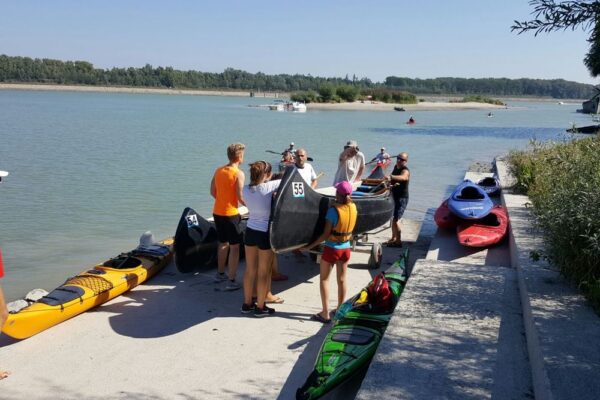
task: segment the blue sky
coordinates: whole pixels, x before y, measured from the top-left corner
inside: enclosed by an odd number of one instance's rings
[[[560,78],[587,83],[598,83],[598,79],[590,77],[582,61],[588,49],[587,34],[580,30],[537,35],[511,33],[510,28],[514,20],[531,19],[531,8],[526,0],[474,0],[318,1],[259,1],[131,1],[1,0],[0,5],[0,54],[67,60],[86,60],[101,68],[153,65],[220,73],[227,67],[270,74],[284,73],[342,77],[347,74],[382,81],[388,76],[404,76],[412,78],[457,77]]]

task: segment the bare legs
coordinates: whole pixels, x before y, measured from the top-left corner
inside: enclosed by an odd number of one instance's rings
[[[397,244],[401,244],[401,232],[400,219],[393,218],[392,223],[392,237],[388,243]]]
[[[263,308],[265,304],[266,296],[270,289],[270,285],[272,264],[272,258],[274,255],[273,251],[269,249],[270,250],[258,250],[258,258],[257,281],[257,308]]]
[[[258,307],[263,308],[266,301],[273,302],[279,302],[282,300],[271,293],[271,277],[272,267],[276,262],[275,254],[270,250],[261,250],[254,246],[245,246],[246,256],[246,269],[243,280],[244,288],[244,303],[248,305],[252,304],[253,295],[256,294]]]
[[[3,326],[8,316],[8,313],[5,301],[4,294],[1,287],[0,288],[0,331]],[[1,380],[7,377],[10,373],[6,371],[0,369],[0,380]]]
[[[246,267],[243,280],[244,300],[245,305],[252,305],[252,299],[255,289],[255,285],[257,272],[258,260],[258,247],[254,246],[245,246],[245,251]]]
[[[320,314],[323,319],[328,320],[329,318],[329,279],[333,265],[321,259],[320,268],[320,289],[322,305],[322,310]],[[344,301],[346,296],[347,287],[346,280],[346,273],[349,262],[339,261],[335,263],[337,268],[336,272],[338,289],[338,300],[337,307],[339,308]]]
[[[225,273],[225,266],[228,262],[228,276],[230,280],[235,280],[239,263],[239,244],[231,245],[229,243],[225,243],[219,242],[218,245],[217,256],[218,254],[218,273]]]

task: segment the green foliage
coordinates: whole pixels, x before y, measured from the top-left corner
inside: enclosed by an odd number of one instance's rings
[[[321,85],[318,90],[319,95],[322,102],[330,102],[335,94],[336,93],[336,89],[333,85],[328,83],[328,84]]]
[[[341,85],[343,86],[338,86],[336,89],[336,95],[340,97],[343,101],[348,102],[354,102],[357,98],[359,94],[360,90],[356,86],[346,85]]]
[[[372,100],[384,102],[386,103],[391,102],[403,104],[417,104],[417,99],[414,94],[402,91],[394,90],[386,88],[376,88],[374,89],[366,89],[361,92],[361,95],[366,97],[370,95]]]
[[[534,142],[530,151],[514,151],[509,156],[511,168],[518,181],[519,188],[529,195],[532,203],[535,219],[544,233],[547,246],[545,254],[552,263],[560,268],[563,274],[581,287],[596,309],[600,309],[600,190],[600,135],[585,139],[568,141],[563,143],[543,144]]]
[[[432,94],[443,94],[513,96],[549,96],[557,98],[588,98],[594,95],[593,86],[561,80],[535,80],[440,78],[423,80],[406,78],[388,77],[384,83],[374,83],[367,78],[359,79],[355,76],[342,78],[326,78],[301,75],[269,75],[259,72],[255,74],[230,68],[220,73],[209,73],[198,71],[184,71],[176,70],[171,67],[159,67],[155,68],[148,64],[141,68],[124,68],[100,69],[85,61],[64,61],[0,55],[0,82],[12,82],[139,87],[220,90],[225,89],[251,91],[279,91],[283,92],[318,91],[324,84],[335,88],[328,100],[335,94],[348,102],[367,95],[373,92],[374,100],[410,104],[418,102],[411,93]]]
[[[535,36],[543,32],[562,31],[568,29],[574,30],[580,27],[585,31],[590,32],[590,35],[587,41],[590,43],[590,48],[584,59],[585,64],[592,76],[597,77],[600,73],[600,24],[597,23],[600,19],[600,5],[598,1],[585,1],[579,0],[557,2],[554,0],[530,0],[530,5],[534,7],[533,15],[534,19],[530,21],[515,21],[511,29],[519,34],[530,31],[535,31]]]
[[[388,88],[422,94],[443,95],[464,95],[475,94],[485,96],[528,96],[562,98],[589,98],[596,94],[592,85],[566,81],[561,79],[547,80],[525,78],[521,79],[493,78],[472,79],[468,78],[453,78],[415,79],[391,76],[386,78],[384,85]]]
[[[457,101],[452,100],[449,102],[459,102],[463,103],[468,102],[474,102],[490,104],[503,106],[505,105],[502,101],[485,97],[478,95],[474,95],[465,97],[461,100]]]
[[[290,95],[290,99],[293,101],[303,102],[307,104],[310,103],[317,102],[318,98],[318,94],[314,91],[310,90],[308,91],[303,91],[295,92]]]

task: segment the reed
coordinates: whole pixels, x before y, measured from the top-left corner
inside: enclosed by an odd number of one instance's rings
[[[517,179],[516,189],[528,195],[532,204],[535,221],[544,233],[546,247],[541,253],[554,265],[560,268],[563,275],[578,286],[590,301],[596,312],[600,313],[600,134],[589,138],[544,144],[537,142],[531,142],[530,148],[524,151],[514,151],[509,154],[509,161],[513,173]]]

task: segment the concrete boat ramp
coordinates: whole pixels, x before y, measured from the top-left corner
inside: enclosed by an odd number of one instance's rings
[[[532,233],[524,198],[506,192],[501,199],[510,212],[511,230],[510,239],[492,249],[475,251],[459,246],[453,234],[436,230],[429,212],[423,221],[403,221],[403,239],[410,250],[411,276],[376,355],[363,381],[359,376],[324,398],[333,399],[592,399],[600,392],[600,322],[580,298],[549,266],[529,260],[529,251],[541,249],[541,239]],[[279,256],[280,271],[290,276],[288,281],[273,283],[273,292],[285,299],[274,316],[261,319],[241,314],[242,291],[228,292],[212,282],[213,270],[183,276],[171,265],[155,278],[106,304],[19,343],[0,336],[0,369],[9,369],[13,374],[0,382],[0,399],[291,399],[308,376],[329,326],[309,320],[320,308],[318,265],[306,257],[284,254]],[[381,268],[368,270],[369,244],[359,244],[353,254],[348,277],[349,296],[357,292],[377,273],[400,257],[401,249],[385,248]],[[382,242],[391,236],[388,229],[369,235],[369,241]],[[504,164],[496,163],[503,183],[509,180]],[[551,309],[562,310],[555,319],[548,316]],[[335,282],[332,282],[331,305],[335,304]],[[482,174],[467,175],[476,181]]]

